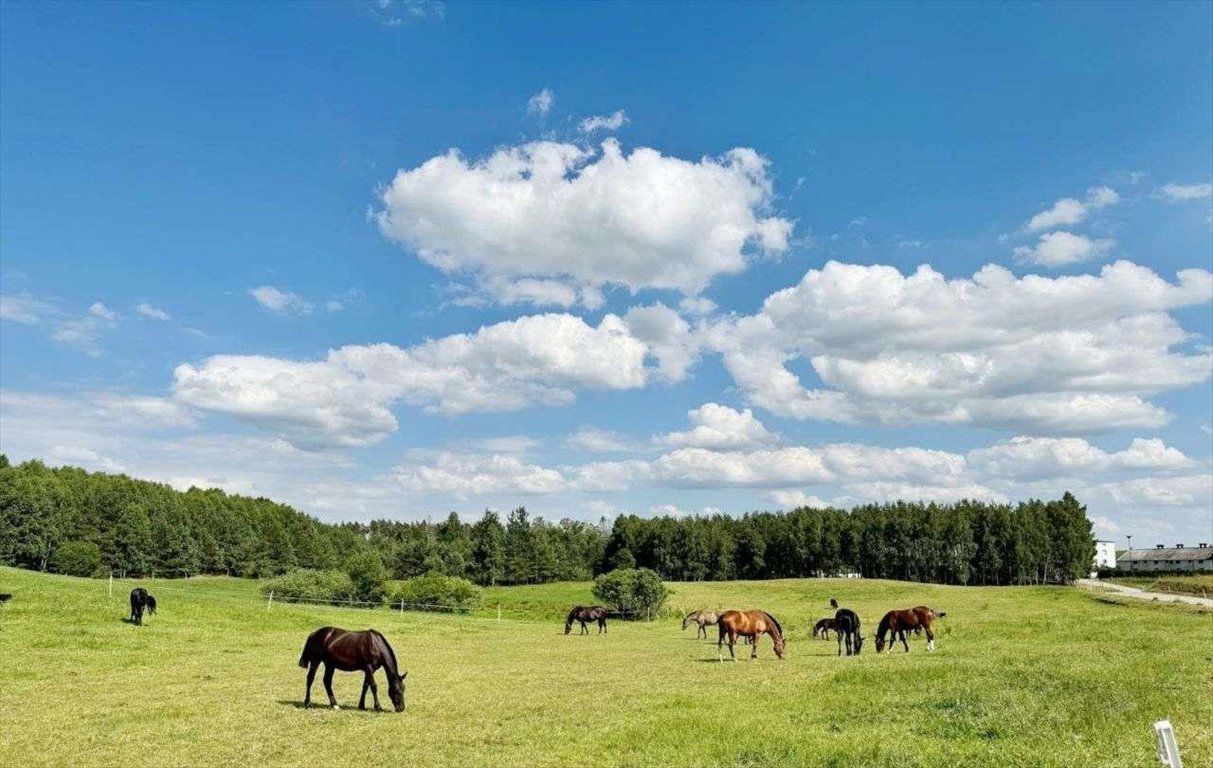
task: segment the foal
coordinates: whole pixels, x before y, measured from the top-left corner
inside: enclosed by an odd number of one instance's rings
[[[720,614],[713,611],[704,611],[700,610],[688,614],[683,618],[682,625],[684,631],[691,622],[697,623],[697,640],[701,635],[706,639],[708,635],[706,627],[717,623]]]
[[[833,630],[837,632],[836,620],[832,618],[823,618],[816,622],[813,629],[813,637],[820,637],[828,640],[830,631]]]

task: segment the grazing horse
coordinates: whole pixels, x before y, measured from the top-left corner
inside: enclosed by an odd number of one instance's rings
[[[830,630],[837,632],[836,621],[834,618],[822,618],[814,624],[813,633],[813,637],[820,637],[828,640]]]
[[[688,614],[683,618],[682,625],[684,631],[691,622],[697,623],[697,640],[701,634],[706,639],[708,634],[706,627],[717,623],[720,613],[713,611],[707,611],[699,610]]]
[[[850,609],[842,608],[836,611],[835,620],[835,628],[838,644],[838,656],[843,655],[844,643],[847,656],[860,654],[863,642],[863,638],[860,632],[860,621],[858,615]],[[835,601],[831,600],[832,605],[838,605]]]
[[[0,593],[0,604],[7,603],[11,600],[12,596],[11,593]]]
[[[600,606],[576,606],[569,613],[566,619],[564,634],[569,634],[574,621],[580,622],[580,634],[590,634],[586,622],[597,621],[600,634],[607,632],[606,618],[608,613],[607,608]]]
[[[925,606],[918,606],[911,609],[889,611],[881,618],[876,635],[876,650],[878,654],[884,650],[887,634],[890,649],[899,638],[908,653],[909,648],[906,636],[907,631],[922,631],[926,634],[928,651],[934,651],[934,640],[933,623],[935,619],[946,616],[945,612],[936,612]]]
[[[374,674],[382,666],[388,681],[388,695],[397,713],[405,710],[405,679],[408,673],[399,674],[394,651],[382,634],[375,630],[351,631],[333,627],[323,627],[311,633],[307,639],[298,663],[300,667],[308,670],[304,707],[310,707],[311,689],[316,672],[321,663],[325,664],[324,684],[332,709],[339,709],[332,687],[332,678],[336,670],[356,672],[361,671],[365,676],[358,709],[365,709],[365,701],[368,688],[372,692],[375,710],[381,711]]]
[[[757,658],[757,638],[763,634],[768,634],[772,637],[775,654],[782,661],[785,657],[785,642],[780,623],[770,614],[764,611],[739,611],[731,610],[720,614],[717,623],[719,628],[718,645],[718,658],[723,662],[722,647],[727,635],[731,659],[736,662],[734,646],[738,636],[752,638],[751,659]]]
[[[141,625],[145,608],[149,614],[155,614],[157,606],[155,598],[151,595],[142,587],[137,587],[130,592],[130,601],[131,609],[130,622],[136,625]]]

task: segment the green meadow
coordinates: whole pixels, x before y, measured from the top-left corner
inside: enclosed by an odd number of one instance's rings
[[[218,578],[140,582],[157,597],[161,610],[141,628],[125,624],[131,583],[117,583],[111,599],[105,582],[0,568],[0,591],[15,595],[0,611],[0,766],[786,766],[1155,766],[1152,722],[1167,717],[1174,723],[1186,766],[1213,766],[1213,616],[1198,609],[1108,597],[1069,588],[966,588],[865,580],[822,580],[673,584],[672,608],[764,608],[779,617],[788,635],[788,660],[777,662],[765,637],[756,662],[738,645],[739,663],[718,663],[715,641],[698,640],[673,616],[646,623],[612,621],[607,636],[564,636],[561,615],[571,603],[591,601],[588,583],[486,589],[486,610],[468,617],[265,602],[253,581]],[[409,673],[405,714],[356,710],[361,675],[338,673],[334,689],[343,709],[301,708],[305,674],[296,664],[307,633],[321,625],[380,629]],[[883,610],[924,603],[949,614],[938,624],[938,651],[928,655],[923,638],[911,638],[912,653],[875,654],[870,641],[860,657],[838,658],[836,642],[811,639],[810,624],[827,613],[830,596],[859,612],[869,636]],[[319,677],[312,696],[326,701]]]

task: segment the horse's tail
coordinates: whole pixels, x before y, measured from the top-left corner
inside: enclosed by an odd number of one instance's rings
[[[941,611],[937,611],[932,608],[932,612],[936,618],[943,618],[947,615],[946,612]]]
[[[302,668],[307,668],[314,657],[319,655],[315,653],[314,644],[318,637],[330,629],[329,627],[325,627],[311,633],[306,640],[298,664]]]

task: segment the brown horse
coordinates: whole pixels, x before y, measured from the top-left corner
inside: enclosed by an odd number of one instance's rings
[[[569,613],[566,619],[564,634],[569,634],[574,621],[580,622],[581,634],[590,634],[586,623],[592,621],[597,622],[600,634],[607,632],[606,620],[608,612],[604,606],[576,606]]]
[[[837,624],[835,618],[823,618],[816,622],[813,629],[813,637],[820,637],[828,640],[830,631],[837,631]]]
[[[351,631],[333,627],[324,627],[308,635],[298,666],[308,669],[304,706],[309,708],[311,688],[317,669],[322,662],[325,666],[324,684],[332,709],[339,709],[332,688],[332,679],[335,671],[362,671],[365,677],[358,709],[365,709],[366,690],[372,691],[375,711],[381,711],[374,674],[382,666],[388,679],[388,694],[397,713],[405,710],[405,679],[408,673],[399,674],[394,651],[382,634],[375,630]]]
[[[933,624],[935,619],[946,616],[945,612],[936,612],[925,606],[918,606],[911,609],[888,611],[879,623],[876,635],[876,649],[878,653],[882,652],[886,644],[886,635],[888,635],[890,648],[899,638],[908,653],[909,648],[906,636],[907,631],[922,631],[926,634],[928,651],[934,651],[934,639]]]
[[[779,622],[770,614],[764,611],[740,611],[730,610],[721,614],[717,622],[719,628],[718,647],[718,658],[723,662],[722,647],[727,635],[731,659],[736,662],[734,646],[738,636],[752,638],[751,659],[757,658],[757,638],[763,634],[768,634],[772,637],[774,651],[779,659],[784,660],[785,642]]]

